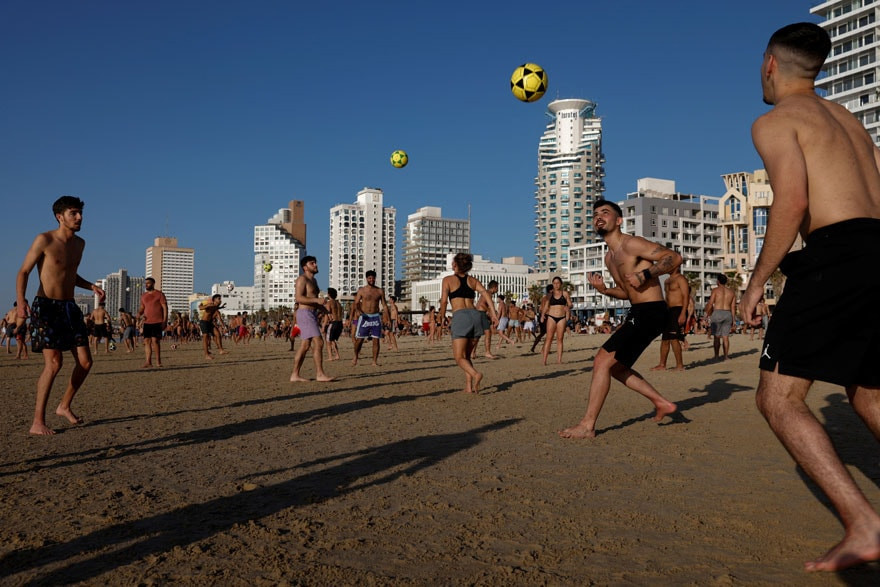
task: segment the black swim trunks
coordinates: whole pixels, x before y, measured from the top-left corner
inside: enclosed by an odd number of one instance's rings
[[[150,338],[161,339],[164,328],[164,324],[160,323],[144,323],[142,329],[142,334],[143,338]]]
[[[679,318],[683,307],[679,306],[677,307],[669,307],[667,310],[667,320],[662,335],[662,340],[684,340],[684,336],[681,325],[679,323]]]
[[[199,328],[202,335],[213,336],[214,332],[214,325],[213,321],[205,320],[199,320]]]
[[[342,321],[331,321],[330,324],[328,334],[328,342],[336,342],[340,337],[343,329],[343,325]]]
[[[877,245],[880,240],[880,219],[859,218],[845,221],[817,229],[806,238],[806,248],[788,254],[779,267],[787,278],[783,293],[769,321],[760,358],[760,369],[770,371],[777,369],[782,374],[846,386],[855,385],[880,386],[880,314],[876,306],[876,294],[880,285],[880,273],[875,269]],[[846,319],[841,316],[838,309],[845,309]]]
[[[58,350],[63,351],[70,350],[76,347],[89,347],[88,334],[81,310],[73,300],[57,300],[36,296],[31,307],[31,331],[32,349],[35,353],[45,350]]]
[[[615,352],[616,360],[628,367],[632,367],[641,354],[653,340],[663,332],[667,319],[667,307],[664,301],[638,303],[632,306],[622,326],[603,344],[602,348],[608,352]]]
[[[110,334],[108,326],[105,324],[96,324],[94,328],[94,336],[99,339],[105,338],[109,338]]]

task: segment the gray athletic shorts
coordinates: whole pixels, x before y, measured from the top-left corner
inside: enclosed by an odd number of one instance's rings
[[[462,309],[454,312],[452,318],[450,330],[452,339],[466,338],[475,339],[481,337],[484,331],[484,325],[481,312],[475,309]]]
[[[710,317],[711,335],[721,337],[729,336],[733,322],[733,318],[731,312],[728,310],[714,310]]]

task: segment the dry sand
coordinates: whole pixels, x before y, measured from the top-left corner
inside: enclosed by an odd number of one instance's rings
[[[121,585],[189,584],[208,585],[632,585],[879,584],[877,565],[836,574],[808,575],[801,563],[822,554],[842,537],[842,526],[771,433],[753,406],[759,343],[732,337],[732,361],[716,363],[705,337],[693,337],[685,372],[650,372],[658,357],[659,342],[654,343],[635,366],[668,398],[679,403],[683,419],[656,425],[648,401],[615,382],[599,422],[599,437],[585,441],[560,440],[555,431],[577,422],[584,412],[592,358],[605,336],[568,336],[564,365],[545,366],[524,347],[503,349],[501,360],[476,362],[486,376],[480,396],[462,394],[463,376],[452,360],[449,340],[428,347],[423,339],[403,338],[398,354],[383,349],[380,369],[369,366],[369,344],[359,367],[350,367],[351,342],[341,342],[343,361],[324,364],[338,382],[289,384],[292,355],[281,342],[253,343],[207,364],[194,343],[175,351],[164,345],[165,369],[141,371],[141,352],[100,354],[74,405],[87,424],[71,428],[53,414],[64,386],[58,380],[50,400],[48,422],[62,433],[50,438],[28,436],[41,357],[21,362],[0,354],[4,414],[0,426],[4,440],[0,462],[0,582],[4,585],[79,583]],[[878,446],[847,405],[842,389],[817,383],[810,396],[811,406],[828,426],[848,466],[873,503],[880,505]],[[71,362],[69,355],[59,378],[66,382]],[[315,375],[309,358],[303,374]]]

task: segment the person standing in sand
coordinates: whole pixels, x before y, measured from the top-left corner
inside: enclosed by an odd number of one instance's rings
[[[674,370],[681,371],[685,369],[682,356],[682,343],[685,337],[683,327],[687,324],[690,298],[690,288],[686,278],[680,273],[680,267],[676,267],[670,274],[664,285],[667,308],[667,321],[661,338],[660,363],[650,370],[665,370],[670,347],[672,348],[676,364]]]
[[[356,337],[354,345],[354,357],[351,366],[356,366],[364,339],[372,339],[372,366],[379,366],[378,361],[380,342],[382,331],[383,315],[386,323],[390,323],[390,315],[383,290],[375,286],[376,272],[370,269],[365,275],[367,284],[359,288],[355,296],[353,306],[360,308],[360,314],[357,322]],[[382,312],[380,315],[380,303],[382,308]]]
[[[155,278],[147,277],[144,282],[146,292],[142,294],[137,316],[138,321],[144,320],[141,329],[144,341],[145,355],[145,361],[141,368],[152,368],[152,357],[155,353],[156,367],[162,367],[161,356],[161,341],[168,317],[168,309],[167,300],[163,292],[155,289]]]
[[[557,363],[562,365],[563,344],[564,336],[571,313],[572,304],[569,292],[563,290],[563,283],[561,277],[555,276],[551,281],[552,288],[542,300],[541,313],[546,335],[542,353],[543,357],[543,365],[546,366],[553,340],[556,339],[557,351]]]
[[[325,300],[325,307],[330,322],[327,334],[329,361],[339,360],[338,341],[343,330],[343,307],[337,299],[338,293],[336,289],[328,287],[328,296]]]
[[[210,301],[204,301],[199,306],[199,329],[201,333],[203,352],[206,359],[211,360],[214,358],[210,350],[210,343],[215,333],[215,319],[220,310],[226,305],[222,303],[222,296],[219,294],[214,294]],[[225,350],[219,345],[218,354],[227,354]]]
[[[134,317],[124,308],[119,308],[119,316],[120,326],[122,330],[121,339],[127,349],[126,353],[130,353],[134,351],[136,333]]]
[[[81,424],[83,420],[72,411],[71,402],[86,378],[92,366],[92,359],[83,316],[73,298],[75,287],[92,290],[103,301],[105,294],[103,289],[79,276],[77,272],[86,242],[76,234],[81,230],[83,201],[74,196],[62,196],[53,205],[53,212],[59,224],[58,228],[38,235],[27,252],[16,278],[17,318],[31,318],[33,352],[42,352],[45,366],[37,381],[36,405],[33,423],[29,432],[36,435],[51,435],[55,432],[46,425],[45,413],[49,395],[55,379],[62,366],[64,351],[71,350],[76,363],[56,414],[65,418],[72,424]],[[29,276],[36,265],[40,284],[30,308],[25,297]]]
[[[774,107],[752,125],[752,140],[767,169],[774,196],[763,246],[741,302],[744,322],[754,325],[761,319],[754,311],[773,272],[778,266],[789,279],[767,329],[759,361],[760,377],[755,400],[759,410],[791,456],[829,498],[844,526],[844,539],[824,555],[805,564],[807,571],[835,571],[880,558],[880,516],[863,494],[835,450],[826,432],[804,401],[814,379],[845,387],[851,405],[876,438],[880,439],[880,320],[876,305],[876,293],[880,288],[880,273],[874,267],[880,234],[880,152],[860,121],[843,107],[817,96],[813,84],[832,46],[827,32],[813,23],[797,23],[781,28],[771,36],[760,68],[764,101]],[[844,322],[829,307],[843,307],[858,319]],[[807,245],[802,251],[789,252],[799,233]]]
[[[711,293],[705,311],[710,324],[711,333],[713,337],[714,358],[719,360],[719,349],[723,347],[723,360],[729,360],[729,336],[736,316],[736,296],[734,291],[727,287],[728,278],[720,273],[717,278],[718,283]]]
[[[454,358],[459,367],[465,372],[465,393],[478,393],[483,375],[474,368],[471,358],[485,327],[481,312],[475,308],[474,295],[478,293],[490,316],[492,324],[497,323],[497,317],[488,292],[477,279],[468,275],[473,263],[472,255],[465,253],[457,253],[452,262],[453,274],[442,279],[441,286],[441,297],[439,303],[439,315],[445,315],[447,300],[452,308],[452,319],[450,328]]]
[[[485,350],[484,357],[491,359],[495,359],[498,357],[491,353],[491,343],[493,328],[492,322],[489,317],[490,308],[494,309],[494,305],[492,301],[491,297],[497,293],[499,285],[496,280],[491,280],[486,287],[488,294],[488,299],[481,295],[475,304],[475,309],[481,312],[484,329],[483,334],[485,337]],[[472,358],[476,358],[477,351],[475,346]]]
[[[300,338],[302,342],[294,357],[294,367],[290,378],[291,382],[309,381],[299,374],[307,352],[312,348],[312,355],[316,370],[316,380],[324,382],[333,381],[333,377],[328,376],[323,369],[323,339],[318,318],[318,313],[324,311],[324,299],[319,297],[320,289],[315,278],[318,271],[317,259],[312,256],[304,256],[300,262],[302,273],[295,282],[295,301],[298,305],[295,315]]]
[[[567,438],[581,438],[594,437],[596,422],[610,388],[611,376],[651,401],[656,410],[654,421],[659,421],[677,410],[676,405],[666,399],[632,367],[647,346],[662,332],[667,313],[658,279],[659,275],[669,273],[682,262],[681,256],[672,250],[637,236],[621,233],[622,212],[618,204],[604,200],[598,200],[593,204],[594,212],[593,222],[597,233],[604,238],[608,248],[604,262],[617,286],[608,289],[599,273],[592,273],[589,277],[590,284],[601,293],[618,299],[631,300],[632,306],[625,321],[604,344],[595,356],[586,413],[578,425],[559,431],[560,436]]]

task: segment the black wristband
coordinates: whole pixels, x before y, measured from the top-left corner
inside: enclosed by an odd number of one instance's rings
[[[644,269],[642,272],[646,284],[652,277],[652,276],[649,269]]]

